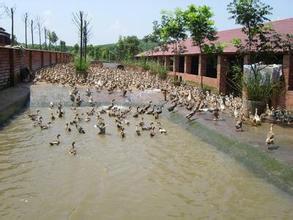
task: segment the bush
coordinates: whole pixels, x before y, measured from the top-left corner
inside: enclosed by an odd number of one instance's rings
[[[247,96],[248,100],[257,101],[267,101],[272,98],[273,95],[277,94],[280,90],[281,85],[279,81],[273,81],[269,75],[268,74],[264,74],[264,75],[258,72],[259,73],[249,75],[244,77],[243,81],[243,85],[247,93]]]
[[[76,58],[74,63],[76,71],[80,73],[88,72],[87,71],[90,65],[90,62],[89,61],[81,60],[81,62],[79,57],[77,58]]]
[[[150,71],[151,74],[159,75],[157,76],[161,79],[166,79],[167,77],[168,70],[165,67],[158,63],[154,61],[138,60],[126,60],[128,61],[123,61],[123,64],[130,66],[134,66],[139,67],[146,71]]]

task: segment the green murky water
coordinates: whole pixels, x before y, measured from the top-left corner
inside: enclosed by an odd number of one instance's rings
[[[92,126],[96,123],[94,117],[88,122],[80,122],[81,126],[85,129],[86,135],[79,134],[73,127],[71,133],[66,133],[64,126],[66,121],[70,121],[73,117],[70,108],[65,108],[66,113],[64,119],[57,119],[49,130],[41,131],[39,127],[34,127],[25,112],[17,117],[0,132],[0,219],[152,219],[293,219],[293,199],[270,184],[256,177],[234,160],[207,144],[202,142],[196,137],[164,118],[160,119],[163,127],[169,132],[166,136],[158,133],[151,139],[148,131],[143,132],[141,137],[137,137],[135,133],[135,124],[140,121],[129,116],[130,126],[126,126],[126,138],[122,140],[117,131],[113,118],[104,115],[107,127],[107,133],[104,137],[97,135],[97,130]],[[71,156],[67,153],[72,141],[76,141],[77,153],[76,157]],[[48,143],[55,139],[59,132],[61,136],[61,145],[52,147]],[[42,115],[47,122],[51,110],[47,108],[40,108]],[[90,108],[84,107],[77,110],[80,114],[85,113]],[[36,111],[35,107],[26,111]],[[148,123],[152,119],[145,117]]]

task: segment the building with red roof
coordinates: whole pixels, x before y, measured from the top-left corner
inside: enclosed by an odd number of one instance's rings
[[[231,78],[234,78],[231,74],[230,68],[236,58],[237,48],[232,44],[233,39],[239,39],[244,40],[246,36],[241,30],[241,28],[221,31],[217,33],[218,38],[216,42],[224,45],[223,52],[219,54],[207,55],[200,53],[199,47],[194,45],[191,38],[187,39],[179,43],[183,49],[184,48],[180,55],[176,55],[175,63],[173,57],[174,59],[173,45],[169,45],[166,50],[163,51],[158,48],[154,50],[141,53],[136,56],[138,58],[144,58],[156,60],[162,64],[170,70],[170,75],[175,74],[185,80],[193,81],[197,83],[202,83],[208,86],[214,87],[219,92],[225,94],[233,92],[233,85],[231,85]],[[291,54],[287,52],[282,52],[276,56],[279,56],[275,64],[283,64],[283,72],[285,80],[286,94],[279,99],[277,104],[289,109],[293,109],[293,59]],[[289,18],[281,20],[273,21],[267,23],[278,33],[282,35],[293,34],[293,18]],[[244,56],[243,64],[248,64],[248,58]]]

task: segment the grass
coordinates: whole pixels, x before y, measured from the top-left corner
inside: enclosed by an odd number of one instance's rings
[[[219,150],[229,155],[246,166],[250,170],[258,176],[266,178],[269,182],[275,185],[279,188],[293,195],[293,168],[269,156],[269,155],[257,148],[248,144],[239,142],[237,139],[227,137],[210,129],[202,124],[198,122],[192,123],[186,123],[182,115],[175,113],[169,116],[170,120],[178,124],[189,132],[201,138],[205,142],[215,147]]]
[[[158,75],[160,79],[166,79],[167,77],[168,70],[165,67],[158,63],[153,61],[137,60],[127,60],[122,62],[124,65],[132,67],[139,67],[146,71],[148,71],[152,74]]]
[[[78,73],[86,73],[90,65],[90,61],[81,60],[81,62],[79,57],[76,57],[74,62],[75,68]]]

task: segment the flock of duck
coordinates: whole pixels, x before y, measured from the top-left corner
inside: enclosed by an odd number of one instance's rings
[[[293,119],[289,117],[288,111],[279,109],[271,109],[267,104],[267,110],[259,116],[257,108],[254,114],[245,115],[241,98],[230,95],[219,95],[185,84],[178,86],[174,85],[172,79],[162,80],[155,75],[146,72],[131,70],[108,69],[93,65],[89,69],[88,74],[76,75],[73,64],[58,64],[56,66],[40,70],[36,75],[35,82],[43,82],[55,84],[59,84],[70,87],[69,98],[73,104],[71,108],[75,117],[69,122],[65,122],[65,128],[66,132],[71,132],[74,127],[78,133],[83,134],[86,132],[81,125],[81,121],[88,122],[95,116],[95,126],[98,135],[105,135],[107,127],[107,123],[104,115],[114,119],[117,129],[119,135],[122,139],[126,137],[125,127],[130,125],[128,117],[137,118],[138,123],[135,126],[136,135],[140,136],[142,132],[147,131],[150,137],[154,137],[157,133],[164,134],[168,133],[162,126],[159,118],[164,108],[169,112],[180,110],[187,112],[186,117],[187,120],[196,120],[195,116],[201,112],[205,112],[211,115],[213,121],[222,120],[222,117],[229,115],[235,119],[235,130],[239,132],[245,131],[242,124],[249,124],[253,126],[260,126],[266,120],[272,122],[265,141],[268,150],[275,150],[279,147],[274,144],[273,123],[281,120],[287,123],[292,123]],[[162,91],[164,98],[163,104],[154,104],[150,101],[138,106],[131,106],[124,108],[115,105],[115,99],[112,100],[110,105],[103,107],[98,107],[94,101],[93,97],[93,93],[99,93],[104,90],[109,94],[117,94],[124,97],[131,93],[148,90],[159,89]],[[50,121],[45,124],[39,110],[29,115],[35,126],[39,126],[42,130],[51,128],[54,120],[64,117],[65,111],[61,103],[55,103],[51,102],[49,107],[52,111],[56,106],[56,112],[51,112]],[[88,103],[92,108],[81,116],[76,110],[83,103]],[[75,145],[73,141],[68,153],[75,156],[77,152]],[[56,140],[50,141],[50,145],[60,145],[60,134],[58,134]],[[145,122],[144,115],[148,115],[154,119],[149,123]],[[81,92],[80,87],[86,87],[85,95]]]

